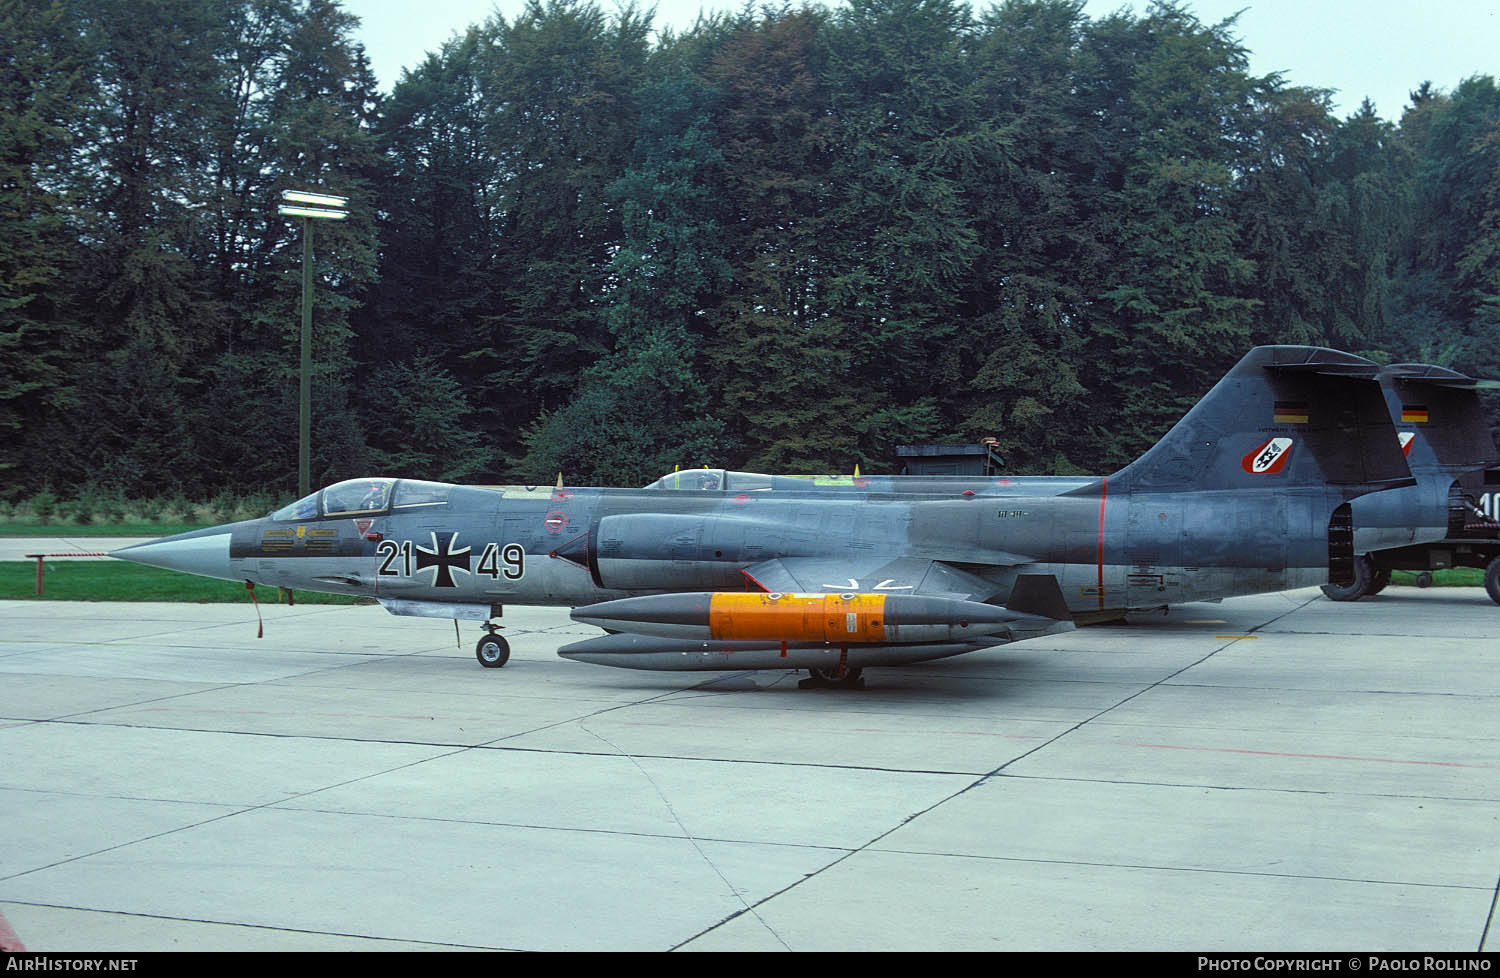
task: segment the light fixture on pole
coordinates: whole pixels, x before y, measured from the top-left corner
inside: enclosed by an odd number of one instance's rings
[[[300,389],[299,396],[299,458],[298,462],[299,498],[310,493],[310,427],[312,272],[312,220],[342,220],[347,218],[348,197],[283,189],[278,212],[280,216],[301,218],[303,229],[303,280]]]

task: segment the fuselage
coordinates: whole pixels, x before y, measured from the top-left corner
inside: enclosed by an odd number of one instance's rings
[[[683,490],[706,484],[725,487],[725,491],[796,491],[846,494],[863,498],[890,496],[909,499],[925,496],[950,496],[967,492],[986,497],[1043,497],[1060,495],[1100,482],[1101,476],[959,475],[925,476],[858,475],[854,476],[772,475],[719,469],[698,469],[668,474],[650,484],[649,490]],[[1450,531],[1450,495],[1461,468],[1441,465],[1429,458],[1412,465],[1412,474],[1418,484],[1361,496],[1351,501],[1355,552],[1359,554],[1445,539]],[[1403,446],[1408,445],[1414,433],[1401,432]]]
[[[431,602],[487,609],[496,605],[580,605],[639,594],[757,589],[756,568],[779,558],[824,558],[851,567],[869,566],[873,557],[931,560],[963,569],[993,585],[992,595],[1005,596],[1018,573],[1054,574],[1071,612],[1078,618],[1322,583],[1328,574],[1327,522],[1342,498],[1321,490],[1110,493],[1106,479],[1085,495],[861,494],[854,498],[823,492],[680,491],[531,487],[476,487],[369,478],[338,485],[267,517],[188,534],[120,553],[151,564],[152,548],[194,548],[193,572],[273,586],[370,596],[384,601]],[[878,591],[884,582],[844,576],[816,583],[832,591]],[[373,504],[342,502],[364,487],[379,487]]]

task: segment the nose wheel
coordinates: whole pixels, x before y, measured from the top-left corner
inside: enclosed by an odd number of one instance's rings
[[[487,668],[495,668],[504,667],[510,656],[510,648],[507,641],[496,631],[492,630],[479,640],[476,646],[476,658],[481,665]]]

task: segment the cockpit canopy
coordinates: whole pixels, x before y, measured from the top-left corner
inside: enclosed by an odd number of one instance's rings
[[[673,472],[663,476],[644,488],[651,490],[686,490],[743,492],[774,489],[795,489],[837,484],[853,484],[853,477],[775,475],[720,469],[698,468]]]
[[[647,489],[694,490],[719,490],[724,488],[726,470],[716,469],[700,468],[676,471],[663,476],[645,487]]]
[[[273,520],[308,520],[320,518],[380,514],[391,510],[445,504],[453,485],[412,480],[371,477],[344,481],[320,490],[272,513]]]

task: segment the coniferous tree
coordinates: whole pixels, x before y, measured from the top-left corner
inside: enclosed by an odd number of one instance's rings
[[[496,287],[482,343],[468,353],[465,369],[480,376],[477,402],[504,449],[513,450],[522,425],[570,400],[581,372],[608,350],[608,331],[601,299],[607,287],[609,258],[620,239],[620,217],[607,198],[607,186],[623,172],[636,129],[635,93],[644,77],[649,21],[627,6],[611,19],[593,4],[571,0],[534,0],[514,22],[494,21],[494,43],[484,52],[484,106],[491,149],[501,169],[498,232],[500,242],[493,264]]]
[[[891,468],[897,442],[994,435],[1017,471],[1109,470],[1144,449],[1252,342],[1310,342],[1500,375],[1500,94],[1487,75],[1461,81],[1450,94],[1424,82],[1397,123],[1366,106],[1339,122],[1313,79],[1252,78],[1233,21],[1207,26],[1174,2],[1090,19],[1079,0],[1005,0],[977,14],[949,0],[849,0],[831,10],[767,6],[657,34],[633,7],[608,16],[588,0],[536,0],[512,21],[496,17],[445,44],[380,103],[349,14],[334,0],[52,0],[34,5],[0,0],[0,442],[12,492],[97,484],[139,492],[181,476],[181,491],[202,495],[227,487],[290,490],[295,443],[302,228],[274,214],[280,189],[323,189],[353,198],[350,221],[315,226],[315,478],[325,482],[377,465],[432,477],[646,480],[675,464],[722,463],[783,472]]]
[[[73,384],[87,351],[86,333],[69,283],[83,263],[66,218],[72,189],[65,177],[93,93],[81,26],[72,7],[62,2],[41,5],[21,0],[0,1],[0,476],[11,490],[42,483],[48,475],[44,464],[51,446],[37,436],[40,428],[56,429],[52,421],[74,401]]]
[[[742,447],[746,466],[778,471],[821,471],[853,463],[845,422],[858,405],[839,323],[830,315],[828,293],[834,232],[830,210],[835,123],[828,97],[820,35],[827,19],[820,12],[800,10],[782,16],[744,17],[704,71],[718,95],[715,123],[724,160],[722,192],[728,214],[722,229],[733,285],[706,313],[703,328],[708,370],[714,381],[716,412]]]
[[[892,456],[896,443],[930,437],[935,406],[930,392],[956,387],[962,374],[955,296],[980,254],[970,193],[999,136],[978,111],[968,39],[971,27],[967,7],[947,0],[854,0],[836,16],[828,34],[828,76],[837,128],[837,157],[832,168],[831,215],[838,234],[828,280],[828,314],[838,325],[840,345],[851,354],[850,380],[859,394],[851,420],[881,409],[897,423],[882,426],[895,441],[870,446],[878,456]]]
[[[1251,294],[1255,264],[1241,245],[1236,218],[1236,175],[1244,165],[1242,137],[1252,84],[1245,72],[1245,52],[1224,24],[1206,27],[1181,7],[1160,2],[1127,29],[1140,53],[1118,107],[1105,124],[1126,128],[1131,137],[1123,150],[1114,273],[1099,293],[1107,314],[1096,316],[1085,382],[1108,417],[1130,422],[1112,427],[1102,460],[1108,468],[1125,464],[1168,429],[1246,349],[1259,300]]]
[[[730,267],[721,254],[722,209],[717,193],[723,161],[709,121],[710,93],[701,83],[679,75],[645,86],[640,93],[640,127],[629,170],[609,188],[622,213],[624,239],[611,264],[614,284],[607,315],[615,349],[582,374],[577,395],[560,411],[549,416],[527,434],[528,455],[517,464],[524,475],[539,480],[564,469],[570,478],[610,484],[645,484],[676,465],[724,464],[729,448],[723,441],[724,425],[708,414],[709,397],[694,365],[702,342],[702,312],[729,283]]]

